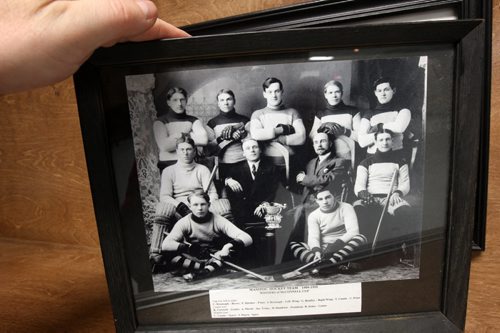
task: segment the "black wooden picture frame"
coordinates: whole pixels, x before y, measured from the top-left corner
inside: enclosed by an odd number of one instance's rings
[[[475,52],[484,46],[484,23],[478,19],[464,21],[374,25],[281,31],[201,37],[132,44],[121,44],[111,48],[98,50],[74,76],[82,131],[93,199],[104,263],[117,330],[123,332],[154,330],[158,331],[215,332],[224,331],[252,332],[263,331],[290,332],[342,330],[348,332],[378,331],[383,332],[458,332],[464,329],[473,230],[476,202],[469,200],[471,193],[475,193],[480,183],[479,168],[482,112],[482,92],[484,87],[481,74],[484,58]],[[122,88],[109,85],[117,80],[111,76],[120,73],[142,73],[145,68],[151,73],[165,64],[187,62],[202,59],[230,58],[243,56],[283,54],[328,48],[347,49],[351,48],[431,47],[436,45],[447,45],[454,50],[455,59],[453,85],[453,100],[447,102],[453,107],[448,199],[444,253],[442,271],[433,273],[441,275],[438,307],[424,312],[386,313],[371,315],[342,316],[336,315],[304,320],[285,318],[269,321],[239,321],[172,325],[166,322],[160,326],[144,326],[137,320],[136,305],[131,277],[132,264],[127,258],[126,252],[138,247],[125,232],[125,220],[137,220],[140,226],[141,216],[129,216],[117,191],[117,182],[111,153],[112,149],[111,132],[128,132],[130,124],[109,124],[109,115],[116,111],[108,109],[110,97],[105,93]],[[368,295],[379,297],[384,295],[373,294],[376,290],[368,286]],[[204,304],[195,304],[194,308],[184,309],[190,311]],[[139,202],[132,202],[131,206],[140,206]],[[338,37],[332,41],[332,34]]]
[[[319,0],[281,7],[268,10],[229,17],[194,24],[182,27],[186,31],[195,36],[240,32],[261,31],[281,29],[292,29],[312,27],[330,27],[340,25],[350,25],[374,22],[403,22],[417,20],[436,20],[443,19],[448,15],[452,15],[459,19],[483,19],[485,24],[484,44],[479,52],[485,57],[481,73],[483,84],[482,98],[481,141],[479,159],[479,176],[480,182],[476,191],[476,212],[474,222],[474,231],[472,245],[473,250],[479,250],[484,251],[486,247],[486,231],[489,147],[491,71],[491,33],[492,5],[490,0],[414,0],[410,1],[398,0],[379,0],[375,1],[353,0]]]

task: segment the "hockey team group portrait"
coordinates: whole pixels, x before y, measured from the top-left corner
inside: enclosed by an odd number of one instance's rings
[[[421,245],[433,236],[433,230],[424,230],[424,172],[432,172],[425,162],[427,83],[427,56],[418,54],[391,58],[351,56],[326,59],[308,58],[260,61],[254,59],[210,64],[192,64],[155,73],[126,76],[126,84],[137,175],[142,208],[144,232],[147,242],[152,279],[155,291],[234,289],[269,286],[339,284],[343,283],[419,279]]]

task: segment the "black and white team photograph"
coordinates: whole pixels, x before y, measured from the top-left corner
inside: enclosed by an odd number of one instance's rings
[[[418,279],[420,270],[420,246],[424,240],[422,227],[427,81],[427,55],[396,58],[316,59],[262,63],[251,62],[228,65],[194,66],[156,73],[126,76],[126,84],[145,234],[147,239],[154,292],[224,289],[236,289],[298,285],[326,285],[357,282]]]

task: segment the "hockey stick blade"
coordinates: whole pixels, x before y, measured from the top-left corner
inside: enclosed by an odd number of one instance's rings
[[[248,274],[249,275],[259,279],[266,282],[272,282],[276,281],[274,277],[272,276],[263,275],[256,273],[244,268],[237,265],[233,263],[217,257],[212,254],[210,254],[210,256],[217,260],[218,260],[231,267],[235,269],[243,272]]]
[[[312,266],[322,260],[320,259],[316,259],[296,269],[291,272],[283,274],[281,277],[285,280],[291,279],[299,276],[303,274],[302,270],[303,270],[311,266]]]

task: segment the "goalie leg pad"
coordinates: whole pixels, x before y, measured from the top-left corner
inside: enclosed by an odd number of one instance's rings
[[[214,200],[211,205],[211,209],[212,213],[223,216],[225,218],[231,221],[235,220],[234,219],[232,214],[231,209],[230,203],[228,199],[217,199],[219,200]]]
[[[152,228],[150,252],[150,259],[156,262],[160,260],[161,262],[161,256],[159,257],[161,253],[161,246],[166,234],[171,228],[174,224],[176,220],[175,215],[175,207],[173,204],[162,202],[158,202]]]

